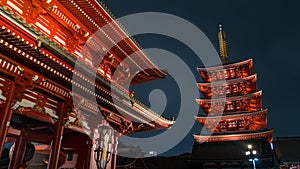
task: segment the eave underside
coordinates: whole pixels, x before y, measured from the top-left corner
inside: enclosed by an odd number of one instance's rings
[[[57,83],[57,85],[69,91],[70,90],[66,88],[72,88],[72,83],[66,80],[66,78],[72,78],[72,73],[58,62],[56,63],[38,51],[35,47],[36,43],[30,41],[31,36],[21,33],[23,32],[18,32],[22,28],[13,28],[8,31],[7,27],[2,27],[0,37],[1,35],[1,50],[2,56],[5,61],[6,55],[11,57],[7,57],[6,66],[8,66],[10,62],[9,60],[12,59],[11,62],[15,62],[21,67],[19,68],[26,67],[26,71],[30,69],[31,74],[36,74],[33,72],[38,72],[40,78],[46,77],[51,79],[51,81]],[[147,119],[148,122],[154,123],[154,126],[146,129],[147,130],[169,127],[173,122],[162,118],[158,116],[152,119]],[[105,89],[100,87],[97,91],[103,92],[101,96],[107,95],[107,100],[111,99],[111,96],[108,96],[110,92]],[[146,113],[146,111],[139,108],[134,108],[130,105],[123,105],[132,111],[137,112],[144,111],[142,112]],[[22,37],[17,36],[18,34],[22,36],[29,41],[29,43],[21,40]],[[83,78],[79,81],[85,84],[87,84]],[[57,73],[54,73],[52,68],[57,69]],[[154,111],[148,110],[148,113],[152,113]],[[35,45],[30,46],[32,42]],[[5,70],[7,72],[14,70]],[[45,65],[40,64],[45,62]],[[46,68],[46,65],[51,66]],[[8,67],[2,67],[5,69]],[[80,88],[81,91],[84,88]],[[143,106],[139,106],[147,109]],[[144,130],[141,127],[140,130]],[[85,87],[89,88],[88,86]]]
[[[201,143],[204,142],[220,142],[244,140],[253,140],[266,139],[270,142],[272,141],[273,129],[267,130],[268,129],[261,131],[246,132],[238,133],[231,134],[227,132],[228,133],[214,133],[211,135],[194,135],[194,137],[197,141]]]

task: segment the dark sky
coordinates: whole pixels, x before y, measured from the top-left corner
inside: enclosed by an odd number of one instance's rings
[[[166,0],[162,1],[154,0],[149,1],[133,0],[102,0],[116,17],[120,17],[139,12],[161,12],[176,15],[185,19],[194,24],[205,33],[218,50],[218,42],[217,38],[218,24],[222,22],[227,36],[229,55],[229,59],[232,63],[250,58],[253,58],[254,64],[254,72],[258,74],[258,88],[263,90],[263,106],[268,109],[268,127],[274,129],[274,138],[285,136],[300,136],[300,127],[299,122],[300,112],[299,108],[300,102],[299,96],[300,92],[300,61],[299,47],[300,43],[300,24],[298,16],[300,16],[300,1],[256,0],[211,0],[207,1],[175,0]],[[197,81],[202,81],[197,73],[196,68],[202,65],[201,61],[197,60],[195,54],[182,44],[174,39],[156,35],[140,35],[135,37],[139,43],[144,48],[161,48],[172,52],[179,56],[186,62],[197,77]],[[135,86],[131,89],[136,91],[136,96],[142,101],[149,105],[148,94],[153,89],[159,88],[165,91],[168,101],[164,115],[169,117],[176,116],[180,102],[177,98],[179,94],[176,85],[174,85],[171,76],[167,79]],[[191,151],[193,140],[192,133],[199,133],[201,126],[196,124],[181,143],[164,155],[173,155]]]

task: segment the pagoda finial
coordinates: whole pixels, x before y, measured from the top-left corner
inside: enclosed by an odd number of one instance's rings
[[[218,39],[219,39],[220,54],[220,58],[221,58],[223,64],[228,62],[228,54],[226,40],[226,36],[223,30],[222,24],[220,24],[219,27]]]

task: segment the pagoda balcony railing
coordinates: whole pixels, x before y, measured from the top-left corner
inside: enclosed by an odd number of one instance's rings
[[[204,81],[205,82],[210,82],[220,80],[239,78],[243,78],[252,75],[252,60],[250,59],[245,61],[227,65],[221,66],[212,67],[208,68],[198,68],[198,71],[201,77]]]
[[[253,93],[256,91],[256,75],[252,75],[244,78],[239,78],[216,82],[210,83],[198,83],[198,87],[202,93],[203,93],[206,98],[218,97],[228,95],[226,96],[239,95],[243,95]]]
[[[258,92],[246,95],[228,97],[213,99],[196,99],[196,100],[203,110],[206,113],[210,115],[215,115],[232,113],[239,112],[251,112],[260,111],[262,108],[262,103],[261,99],[262,91],[258,91]]]
[[[239,133],[233,132],[235,133],[225,133],[202,135],[196,135],[195,133],[194,138],[199,142],[221,142],[230,141],[249,140],[253,140],[266,139],[270,142],[272,142],[272,140],[273,130],[268,130],[264,129],[266,130],[256,131],[251,131]]]
[[[197,121],[201,124],[210,132],[215,132],[213,133],[220,132],[228,132],[246,130],[251,130],[253,131],[266,128],[267,120],[266,122],[267,115],[267,111],[266,109],[261,111],[251,113],[247,112],[236,114],[220,116],[215,116],[199,117],[195,117]]]

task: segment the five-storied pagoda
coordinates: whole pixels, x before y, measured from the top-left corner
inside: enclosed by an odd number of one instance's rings
[[[261,166],[270,164],[273,160],[271,145],[273,130],[267,129],[267,109],[262,108],[262,91],[257,89],[256,81],[258,77],[253,73],[252,66],[252,59],[247,60],[235,63],[228,63],[228,55],[225,34],[222,29],[222,25],[220,25],[220,30],[218,35],[220,48],[220,55],[223,65],[205,68],[198,68],[199,73],[204,82],[198,84],[199,89],[203,94],[205,98],[196,100],[206,114],[206,116],[197,116],[196,120],[207,130],[207,134],[193,135],[197,141],[194,145],[192,158],[195,163],[199,163],[203,167],[241,167],[253,164],[247,160],[253,161]]]
[[[126,81],[130,80],[132,85],[162,78],[166,75],[143,53],[137,44],[114,19],[102,3],[96,0],[0,0],[0,156],[0,168],[18,169],[27,167],[55,169],[59,168],[100,169],[113,169],[116,165],[116,155],[118,138],[122,135],[140,131],[168,128],[175,122],[164,118],[151,110],[134,98],[132,94],[122,86]],[[97,32],[97,37],[93,35]]]

